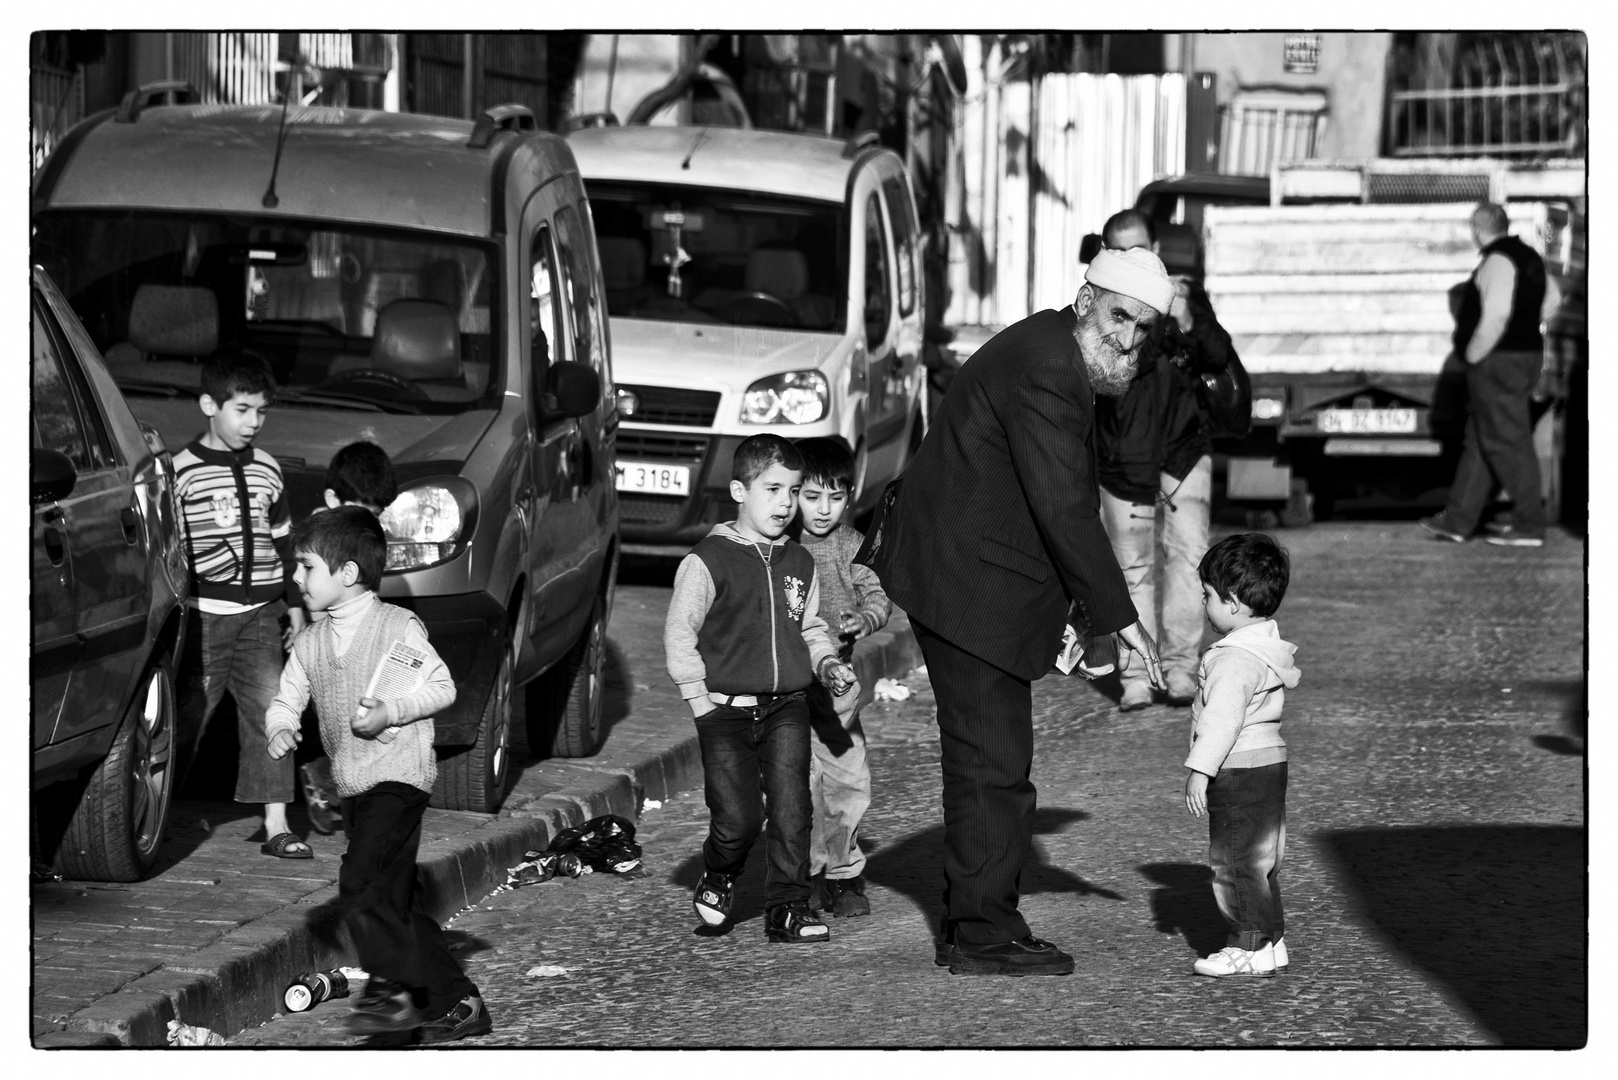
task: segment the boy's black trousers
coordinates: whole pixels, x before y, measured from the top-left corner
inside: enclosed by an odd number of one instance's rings
[[[425,912],[416,874],[422,819],[430,795],[406,783],[385,781],[346,802],[345,816],[348,845],[339,872],[339,902],[360,963],[369,976],[386,978],[408,987],[429,1020],[444,1016],[461,998],[478,992],[451,954],[439,924]]]

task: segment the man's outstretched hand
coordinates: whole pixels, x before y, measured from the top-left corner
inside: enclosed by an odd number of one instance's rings
[[[1146,664],[1150,685],[1156,690],[1167,690],[1166,681],[1161,669],[1156,643],[1140,621],[1118,631],[1118,638],[1125,647],[1141,655]]]

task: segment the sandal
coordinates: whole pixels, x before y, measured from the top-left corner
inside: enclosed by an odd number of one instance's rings
[[[809,910],[805,902],[778,905],[769,909],[765,917],[767,939],[772,942],[804,943],[828,941],[830,936],[829,928],[813,913]]]
[[[291,832],[281,832],[261,845],[261,853],[284,859],[309,859],[313,857],[312,848],[301,839]],[[303,850],[293,850],[295,846]]]

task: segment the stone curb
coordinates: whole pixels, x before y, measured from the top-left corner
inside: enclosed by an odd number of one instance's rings
[[[310,915],[337,894],[333,884],[236,929],[208,948],[160,967],[69,1015],[66,1029],[37,1035],[31,1040],[37,1049],[113,1046],[165,1047],[168,1021],[176,1019],[228,1036],[266,1021],[282,1010],[281,991],[298,973],[337,966],[345,957],[341,944],[312,930]],[[529,850],[544,848],[555,833],[605,813],[636,819],[645,798],[660,800],[701,785],[702,771],[695,729],[683,722],[635,749],[615,754],[609,744],[597,758],[539,765],[558,767],[546,778],[553,786],[538,796],[511,799],[498,815],[482,816],[484,824],[454,838],[425,842],[418,865],[430,913],[441,922],[473,904],[505,881],[506,871]],[[922,664],[921,651],[902,613],[896,610],[888,628],[857,644],[853,662],[863,687],[862,702],[870,701],[877,678],[902,676]]]

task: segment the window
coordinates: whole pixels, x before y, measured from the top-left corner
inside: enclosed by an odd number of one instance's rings
[[[864,316],[868,349],[875,350],[886,340],[891,311],[891,304],[886,237],[878,194],[873,190],[866,203],[865,230],[865,299]]]
[[[41,448],[59,451],[70,458],[79,473],[89,472],[93,464],[89,445],[75,401],[75,396],[64,367],[59,344],[46,321],[37,309],[33,313],[32,342],[32,395],[33,440]]]
[[[571,359],[571,353],[561,299],[562,293],[556,278],[557,262],[549,226],[541,226],[534,238],[530,282],[529,334],[531,345],[532,365],[535,381],[543,387],[549,362]]]
[[[591,236],[588,202],[581,204],[585,217],[583,225],[573,206],[563,207],[556,216],[556,227],[563,260],[568,270],[568,283],[573,302],[572,313],[577,325],[578,358],[594,368],[601,382],[603,403],[611,403],[613,396],[607,354],[607,338],[605,304],[600,293],[600,277]]]
[[[883,182],[883,188],[895,234],[896,264],[899,292],[899,308],[901,316],[908,316],[915,311],[917,299],[916,253],[918,229],[908,191],[901,178],[891,177]]]

